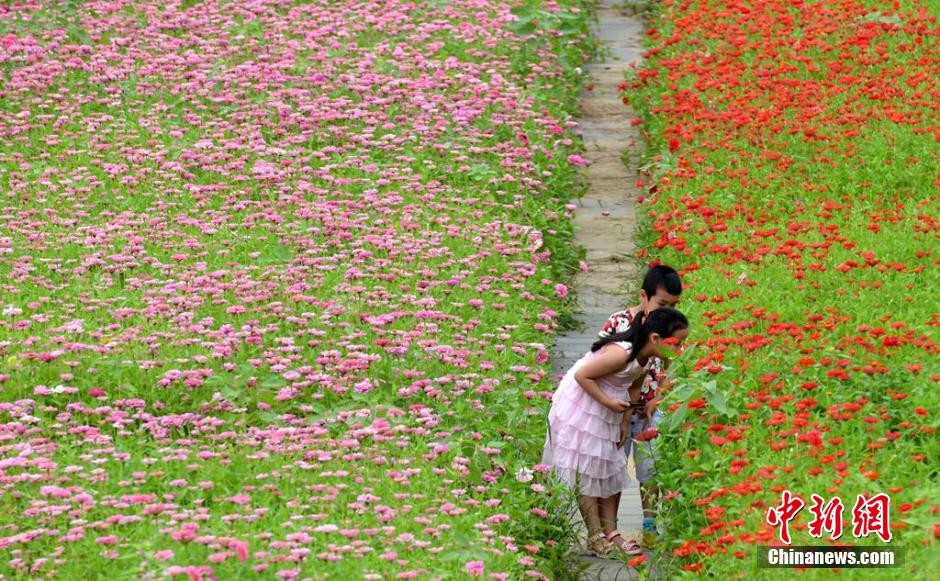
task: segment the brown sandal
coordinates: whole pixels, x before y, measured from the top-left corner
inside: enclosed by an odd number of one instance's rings
[[[605,535],[607,541],[610,547],[628,556],[639,556],[643,554],[642,546],[634,540],[628,540],[623,537],[619,531],[614,530]],[[619,538],[619,543],[613,540]]]
[[[605,559],[609,558],[609,554],[610,545],[606,542],[604,533],[600,532],[592,536],[588,537],[586,547],[588,554],[589,554],[597,558]]]

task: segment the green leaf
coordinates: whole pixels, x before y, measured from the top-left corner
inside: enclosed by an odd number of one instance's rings
[[[558,29],[561,34],[565,36],[569,36],[579,34],[582,30],[582,29],[579,23],[575,21],[569,21],[567,22],[563,22]]]
[[[204,386],[211,387],[219,386],[220,387],[228,385],[232,382],[222,376],[214,375],[207,378],[204,382]]]
[[[683,369],[687,369],[688,364],[686,363],[691,359],[691,354],[695,352],[697,345],[691,345],[669,358],[669,366],[677,365],[675,366],[681,365]]]
[[[525,36],[533,33],[537,29],[534,23],[530,21],[519,21],[513,23],[509,25],[510,30],[521,36]]]
[[[531,20],[535,15],[536,10],[534,6],[530,5],[523,5],[511,8],[511,13],[521,19],[527,19]]]
[[[439,558],[444,561],[468,561],[482,559],[485,557],[485,553],[479,549],[464,549],[450,552]]]
[[[224,398],[230,402],[234,402],[241,398],[243,394],[242,390],[232,386],[221,388],[220,392]]]
[[[469,483],[474,484],[480,484],[482,481],[482,475],[481,471],[477,466],[471,465],[468,469],[468,474],[466,478]]]
[[[661,398],[662,400],[675,401],[684,401],[689,399],[693,399],[695,395],[697,395],[698,388],[696,385],[689,383],[683,383]]]
[[[665,414],[662,421],[660,422],[660,426],[664,432],[673,432],[679,428],[687,415],[689,410],[686,404],[684,404],[674,412]]]
[[[729,415],[730,411],[727,404],[727,401],[723,392],[719,391],[711,391],[706,394],[706,398],[710,405],[712,405],[721,415]]]
[[[880,12],[876,11],[867,14],[861,18],[861,21],[866,22],[875,22],[887,24],[892,24],[900,26],[904,23],[898,16],[883,16]]]
[[[272,424],[278,422],[278,416],[276,413],[266,410],[258,413],[258,417],[263,421]]]

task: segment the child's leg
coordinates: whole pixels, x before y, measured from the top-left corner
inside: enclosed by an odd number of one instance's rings
[[[620,493],[609,497],[599,499],[601,523],[604,528],[604,533],[608,543],[619,551],[628,556],[634,556],[642,554],[642,549],[636,542],[625,539],[616,528],[617,506],[619,502]]]
[[[641,501],[643,509],[642,534],[642,544],[648,548],[652,548],[655,545],[657,532],[655,520],[656,503],[658,502],[659,494],[658,488],[653,480],[651,480],[640,484]]]
[[[610,528],[605,528],[604,533],[618,529],[617,516],[619,512],[619,506],[621,498],[621,493],[619,492],[609,498],[611,498],[612,507],[608,509],[611,510],[613,515],[609,523]],[[631,452],[631,448],[634,444],[632,434],[627,439],[623,447],[624,452],[628,457]],[[632,427],[632,422],[635,417],[632,410],[628,410],[625,412],[627,425]]]
[[[602,529],[605,534],[617,529],[617,515],[621,493],[616,493],[614,496],[598,499],[600,522]]]
[[[579,496],[579,507],[582,517],[587,528],[589,538],[603,531],[599,514],[598,497],[584,496]]]
[[[655,458],[653,441],[646,442],[636,442],[634,459],[637,467],[637,476],[640,483],[641,500],[643,509],[643,527],[644,533],[655,533],[655,511],[658,498],[658,489],[654,481],[655,471]],[[661,418],[661,413],[657,410],[650,420],[648,428],[655,428]]]
[[[637,475],[640,485],[641,500],[643,508],[644,520],[651,518],[655,515],[655,506],[656,492],[655,485],[652,479],[655,474],[653,452],[651,442],[637,442],[635,448],[635,452],[634,459],[636,467]]]
[[[644,518],[655,518],[655,504],[658,498],[659,492],[655,482],[651,481],[641,484],[640,490],[643,509]]]

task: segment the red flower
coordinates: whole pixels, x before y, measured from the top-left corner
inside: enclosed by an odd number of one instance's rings
[[[691,410],[704,408],[706,405],[706,401],[703,399],[692,399],[687,402],[687,407]]]
[[[649,441],[655,438],[659,435],[656,428],[650,428],[636,435],[634,439],[641,442]]]

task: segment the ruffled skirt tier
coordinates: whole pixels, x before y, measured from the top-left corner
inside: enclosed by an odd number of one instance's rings
[[[549,415],[549,430],[543,451],[542,463],[550,465],[560,480],[579,490],[581,495],[606,498],[622,491],[629,481],[626,469],[627,460],[624,451],[617,447],[620,434],[619,430],[623,414],[611,411],[589,395],[574,379],[574,373],[580,365],[576,364],[565,376],[555,393]],[[626,386],[614,386],[599,382],[603,391],[616,398],[623,399],[627,396]]]

